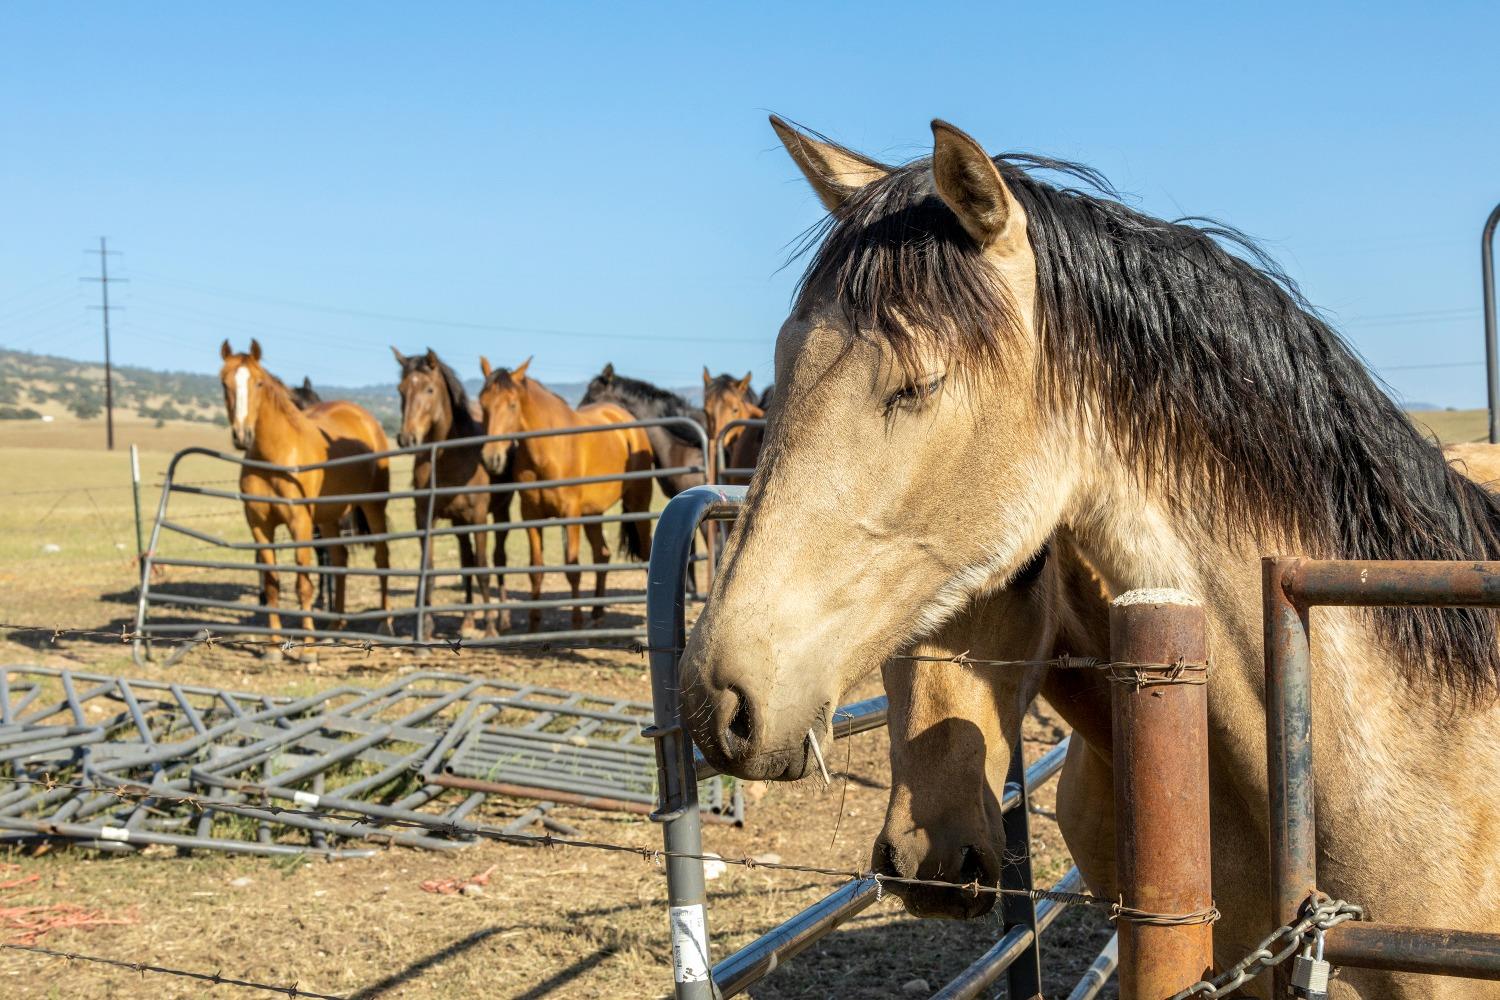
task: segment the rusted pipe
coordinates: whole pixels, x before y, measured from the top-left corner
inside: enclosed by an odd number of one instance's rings
[[[1500,935],[1476,932],[1349,921],[1329,930],[1326,937],[1325,957],[1334,964],[1372,969],[1494,980],[1500,980]]]
[[[1207,913],[1212,908],[1207,739],[1207,642],[1204,610],[1195,600],[1175,590],[1136,590],[1115,598],[1110,610],[1112,705],[1119,884],[1124,910],[1119,919],[1119,983],[1121,1000],[1161,1000],[1209,975],[1212,964],[1212,926],[1207,918],[1195,920],[1187,915]],[[1176,922],[1145,917],[1142,913],[1185,918]]]
[[[1500,606],[1500,562],[1407,561],[1279,559],[1284,568],[1282,585],[1289,599],[1301,606]]]
[[[1294,922],[1303,903],[1316,886],[1316,843],[1311,732],[1311,668],[1306,605],[1296,603],[1288,592],[1288,582],[1301,576],[1308,561],[1293,557],[1268,557],[1262,560],[1263,577],[1265,688],[1268,777],[1270,807],[1271,925],[1278,926]]]

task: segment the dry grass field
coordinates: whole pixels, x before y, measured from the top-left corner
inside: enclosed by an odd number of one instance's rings
[[[68,903],[100,911],[120,923],[48,933],[41,946],[282,983],[355,998],[659,996],[671,981],[660,869],[640,860],[579,850],[518,848],[488,843],[453,855],[394,848],[358,862],[282,861],[155,851],[118,859],[67,850],[4,856],[0,893],[0,937],[14,938],[2,920],[8,908]],[[123,422],[114,454],[101,450],[101,422],[0,423],[0,622],[116,631],[134,620],[136,547],[125,443],[141,444],[147,519],[172,450],[190,445],[225,447],[225,431],[202,425]],[[884,730],[855,737],[837,751],[831,788],[812,781],[754,789],[746,828],[709,827],[706,847],[731,858],[776,853],[785,861],[862,868],[881,822],[888,786]],[[940,986],[996,938],[995,924],[917,921],[887,898],[751,991],[755,997],[886,997],[916,978]],[[427,663],[404,653],[326,654],[315,664],[269,663],[222,649],[198,649],[171,668],[133,665],[126,646],[106,640],[74,640],[0,631],[0,662],[46,664],[276,693],[301,693],[346,682],[373,687]],[[830,889],[828,880],[734,867],[710,885],[710,919],[716,955],[724,955]],[[0,953],[0,995],[19,998],[198,997],[209,992],[198,984],[9,952]],[[474,673],[644,699],[649,691],[643,658],[618,651],[549,655],[470,651],[457,666]],[[1097,913],[1071,911],[1048,934],[1049,996],[1063,995],[1110,931]],[[641,817],[563,808],[557,814],[592,838],[647,847],[659,846],[659,830]],[[1054,824],[1040,815],[1033,824],[1038,881],[1050,882],[1067,869],[1067,855]],[[1483,413],[1430,412],[1415,418],[1443,441],[1470,440],[1484,433]],[[206,501],[175,506],[178,516],[231,538],[244,536],[236,510]],[[439,896],[420,890],[421,881],[480,873],[495,864],[497,873],[481,896]],[[254,599],[252,578],[177,576],[182,587],[211,586]],[[1038,754],[1063,731],[1041,711],[1028,721],[1029,753]],[[224,465],[196,458],[182,466],[184,478],[224,478]],[[483,814],[496,820],[517,815],[523,804],[492,797]],[[399,549],[398,564],[414,565],[415,549]],[[1037,795],[1039,807],[1051,809],[1051,788]],[[410,524],[410,512],[394,509],[395,524]],[[371,593],[354,592],[350,602],[367,606]]]

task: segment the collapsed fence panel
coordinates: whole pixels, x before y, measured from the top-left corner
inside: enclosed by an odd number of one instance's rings
[[[337,856],[371,853],[369,848],[340,846],[366,840],[447,851],[478,842],[457,826],[492,793],[556,802],[591,795],[641,811],[655,771],[649,744],[639,734],[650,705],[582,693],[436,671],[414,673],[373,690],[344,685],[304,698],[272,697],[196,686],[119,678],[38,667],[0,668],[0,842],[61,839],[116,852],[156,846],[274,855],[313,852]],[[738,782],[705,781],[702,798],[713,819],[733,823],[744,816]],[[479,781],[452,780],[457,772],[473,773],[474,747],[496,738],[504,748],[486,758]],[[534,820],[548,823],[543,806]]]
[[[370,646],[398,646],[424,642],[432,633],[431,620],[459,617],[477,633],[464,639],[468,645],[521,645],[542,639],[594,646],[642,637],[645,559],[545,561],[525,565],[505,554],[509,532],[596,534],[611,526],[644,536],[658,518],[658,511],[613,508],[597,513],[567,513],[556,496],[578,486],[659,480],[680,473],[708,474],[711,446],[699,424],[675,417],[440,441],[286,467],[208,448],[184,448],[170,461],[145,552],[135,620],[137,662],[149,653],[150,638],[190,636],[206,629],[216,636],[245,635],[304,641],[355,639]],[[502,478],[484,485],[439,485],[436,476],[426,487],[323,496],[268,496],[220,486],[235,481],[221,476],[202,482],[184,482],[182,463],[195,458],[225,465],[230,475],[252,472],[286,477],[353,464],[413,457],[435,463],[445,449],[614,432],[663,426],[697,439],[702,458],[697,464],[521,481]],[[415,527],[259,542],[185,522],[195,518],[241,518],[246,502],[282,508],[344,507],[363,502],[410,504]],[[319,581],[372,582],[401,587],[401,606],[340,611],[330,607],[272,607],[265,603],[261,574],[266,570],[306,575]],[[522,497],[522,517],[475,524],[440,524],[434,515],[438,499],[475,494],[509,498]],[[398,564],[387,568],[313,563],[313,555],[377,544],[395,546]],[[483,562],[494,547],[497,566],[427,565],[435,542],[447,538],[479,550]],[[548,612],[575,612],[571,627],[548,623],[537,631],[497,631],[486,626],[513,614],[526,618]],[[594,574],[597,593],[541,593],[547,577]],[[496,600],[475,599],[476,585],[492,578],[499,586]],[[605,573],[623,573],[627,586],[602,589]],[[513,577],[534,591],[529,597],[509,597]],[[461,589],[451,600],[436,591],[443,580]],[[576,616],[589,609],[597,627],[579,627]],[[203,579],[192,585],[161,579],[167,574]],[[275,563],[290,552],[305,564]],[[711,552],[694,557],[712,572]],[[283,618],[279,627],[259,623],[273,615]],[[179,515],[173,498],[194,505]],[[438,626],[456,634],[452,620]],[[245,601],[244,591],[261,596]]]
[[[683,724],[677,664],[686,640],[686,606],[682,583],[690,563],[692,540],[705,520],[730,521],[736,517],[747,493],[744,486],[699,486],[673,499],[661,517],[652,562],[648,616],[654,722],[645,734],[656,742],[659,804],[652,816],[663,828],[675,996],[680,1000],[716,1000],[741,993],[876,901],[879,882],[866,878],[848,883],[717,963],[712,962],[703,866],[702,824],[697,799],[700,780],[715,772],[697,752]],[[1012,986],[1039,983],[1039,945],[1041,932],[1060,914],[1063,905],[1053,900],[1019,913],[1013,908],[1002,912],[1004,927],[1000,941],[937,995],[970,998],[1010,971]],[[1059,773],[1067,752],[1066,740],[1026,768],[1018,746],[1001,801],[1008,862],[1002,869],[1001,889],[1031,891],[1027,826],[1029,791]],[[880,697],[845,706],[835,713],[834,738],[839,739],[886,725],[887,699]],[[1075,868],[1059,883],[1058,891],[1074,892],[1082,881]]]

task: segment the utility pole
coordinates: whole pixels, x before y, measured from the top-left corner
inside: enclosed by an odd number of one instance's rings
[[[109,277],[107,266],[107,257],[113,255],[119,255],[119,251],[108,251],[105,237],[101,236],[98,250],[84,250],[89,254],[98,254],[100,263],[100,275],[96,278],[86,277],[80,280],[100,282],[102,305],[93,308],[99,309],[102,315],[104,348],[107,448],[113,451],[114,443],[112,369],[110,340],[110,311],[122,307],[110,305],[108,288],[111,283],[118,283],[129,280]]]

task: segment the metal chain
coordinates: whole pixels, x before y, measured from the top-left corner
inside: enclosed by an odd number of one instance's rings
[[[1224,997],[1267,970],[1284,963],[1305,943],[1308,936],[1314,930],[1325,931],[1350,919],[1363,919],[1363,907],[1343,900],[1335,900],[1321,893],[1314,893],[1304,902],[1299,919],[1272,932],[1241,960],[1216,979],[1201,981],[1175,994],[1170,1000],[1188,1000],[1201,997],[1209,1000]]]

